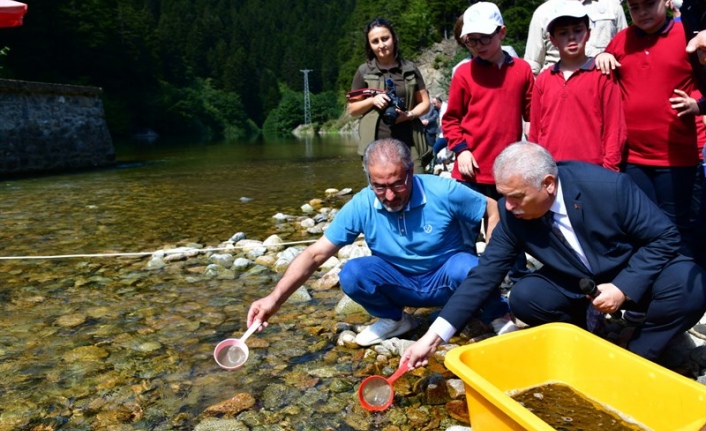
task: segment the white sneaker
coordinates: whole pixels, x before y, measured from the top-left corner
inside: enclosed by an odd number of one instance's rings
[[[519,328],[513,321],[509,313],[508,313],[503,316],[499,318],[494,319],[490,324],[494,331],[497,335],[501,335],[518,330]]]
[[[367,327],[356,336],[355,341],[359,346],[368,346],[380,343],[385,340],[405,333],[415,328],[419,324],[413,317],[403,312],[401,320],[397,321],[390,319],[386,319],[380,318],[373,324]]]

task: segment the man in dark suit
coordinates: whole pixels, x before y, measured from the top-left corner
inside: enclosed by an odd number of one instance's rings
[[[515,316],[531,326],[552,322],[569,322],[585,328],[588,307],[592,306],[602,313],[613,313],[619,310],[635,310],[646,312],[645,322],[637,327],[627,346],[629,350],[650,360],[656,360],[671,339],[696,324],[706,310],[706,271],[678,253],[681,239],[676,228],[658,207],[625,175],[580,162],[563,162],[558,165],[544,148],[532,143],[520,142],[507,147],[497,158],[493,168],[497,189],[503,196],[499,203],[501,218],[479,263],[447,303],[427,333],[403,354],[412,367],[427,365],[426,359],[439,345],[465,326],[471,317],[478,312],[481,303],[500,283],[521,250],[543,262],[543,267],[515,282],[510,295],[510,307]],[[591,299],[579,289],[580,279],[592,279],[600,292]]]

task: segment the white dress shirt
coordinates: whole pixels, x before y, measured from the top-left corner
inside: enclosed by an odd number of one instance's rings
[[[560,181],[557,181],[557,195],[555,200],[550,209],[553,213],[553,221],[559,229],[566,240],[574,251],[578,256],[587,269],[591,270],[591,267],[586,257],[584,250],[578,240],[569,218],[567,208],[564,201],[562,189]]]

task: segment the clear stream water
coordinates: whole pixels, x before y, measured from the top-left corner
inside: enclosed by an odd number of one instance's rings
[[[283,309],[278,325],[272,325],[259,338],[267,340],[270,349],[250,351],[249,363],[235,373],[220,369],[210,355],[219,340],[244,333],[245,312],[251,301],[267,293],[274,285],[274,276],[259,283],[187,279],[193,271],[177,263],[158,271],[145,271],[146,258],[73,258],[56,260],[0,260],[0,430],[149,430],[193,429],[205,407],[218,403],[241,391],[261,395],[269,383],[291,379],[281,372],[287,369],[305,377],[332,343],[307,329],[307,318],[326,320],[323,308],[315,303]],[[276,232],[273,214],[301,214],[300,206],[313,198],[324,198],[324,189],[348,187],[359,190],[365,183],[355,142],[340,137],[276,142],[118,145],[119,167],[76,173],[0,181],[0,257],[154,251],[170,246],[198,243],[213,247],[242,230],[251,239],[263,239]],[[277,415],[285,407],[276,404],[302,398],[311,404],[299,413],[289,411],[291,427],[262,429],[349,429],[341,423],[342,406],[355,403],[354,389],[345,385],[361,379],[345,377],[344,384],[349,393],[337,397],[336,412],[314,419],[312,413],[333,402],[322,394],[303,395],[284,384],[276,386],[286,392],[259,399],[260,407]],[[336,365],[346,377],[351,367],[349,359]],[[319,351],[306,349],[318,343]]]

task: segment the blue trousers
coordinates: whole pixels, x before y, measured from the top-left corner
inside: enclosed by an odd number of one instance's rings
[[[627,301],[621,309],[641,311],[646,313],[646,321],[637,327],[627,347],[630,351],[651,360],[657,360],[671,339],[689,329],[698,322],[706,310],[706,271],[687,258],[679,257],[668,264],[656,278],[652,285],[639,302]],[[524,277],[514,284],[510,296],[510,306],[514,315],[522,321],[532,326],[553,322],[571,323],[586,328],[586,310],[590,303],[578,289],[578,279],[572,279],[541,269],[536,272]]]
[[[692,256],[692,251],[684,241],[690,237],[690,213],[692,196],[695,178],[695,167],[656,167],[631,164],[626,164],[625,171],[638,186],[652,201],[656,203],[677,227],[682,237],[683,246],[680,251],[684,254]]]
[[[401,319],[404,307],[441,307],[447,302],[471,269],[477,265],[478,257],[468,252],[459,252],[446,261],[439,269],[422,274],[406,274],[375,255],[348,260],[339,274],[341,288],[350,298],[365,308],[368,313],[375,317],[396,320]],[[486,300],[478,317],[486,324],[508,312],[510,308],[498,289]]]

